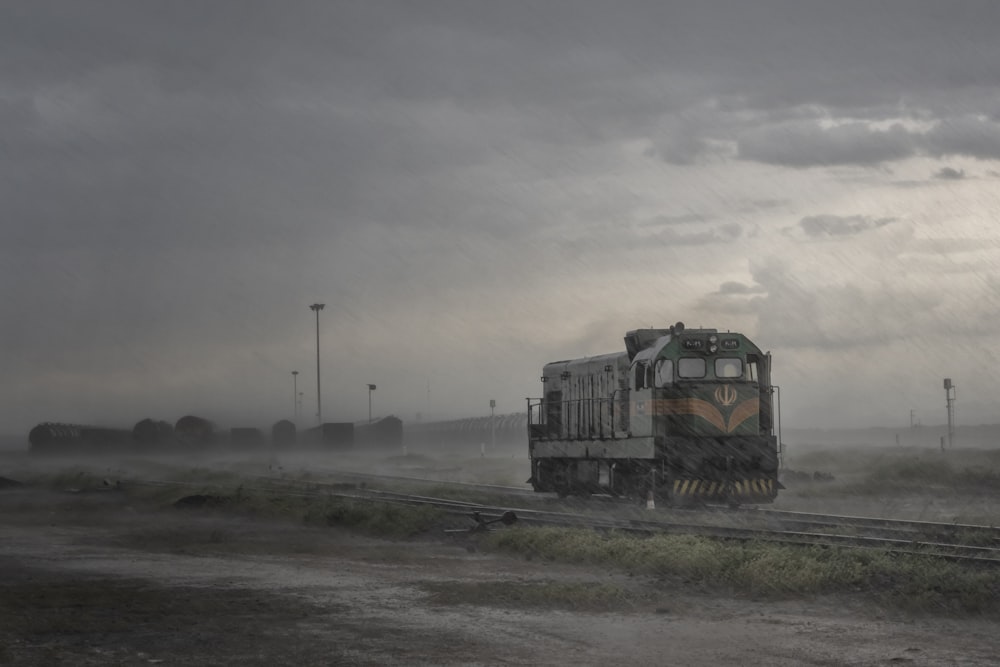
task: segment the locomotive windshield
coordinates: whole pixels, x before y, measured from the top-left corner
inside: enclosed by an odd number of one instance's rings
[[[742,366],[742,360],[738,358],[719,358],[715,360],[715,374],[717,378],[737,378],[741,377],[743,373]]]
[[[682,378],[701,378],[706,376],[706,362],[704,358],[696,357],[698,358],[682,358],[678,360],[678,375]]]
[[[714,376],[719,379],[733,379],[742,378],[744,374],[743,360],[735,357],[727,357],[714,359]],[[705,359],[700,357],[680,358],[677,363],[678,377],[684,379],[700,379],[707,377],[707,364]],[[658,379],[657,386],[663,386]]]
[[[634,388],[654,387],[659,388],[668,387],[673,384],[674,362],[669,359],[657,359],[654,365],[651,379],[649,364],[644,361],[639,361],[634,365],[635,375]],[[738,379],[744,377],[744,364],[742,359],[737,357],[727,357],[714,359],[714,376],[719,379]],[[708,373],[707,361],[700,357],[680,358],[677,362],[678,377],[682,379],[701,379],[706,377]]]

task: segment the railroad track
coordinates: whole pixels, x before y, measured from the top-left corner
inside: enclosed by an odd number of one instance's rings
[[[738,511],[763,521],[786,528],[821,532],[831,530],[850,531],[854,534],[866,534],[886,536],[893,536],[899,539],[919,539],[929,541],[950,541],[963,540],[967,543],[974,542],[974,546],[1000,546],[1000,527],[981,525],[892,519],[872,517],[821,514],[760,508],[754,508]]]
[[[702,536],[717,539],[764,542],[824,547],[876,549],[956,561],[1000,565],[1000,531],[992,527],[802,513],[773,510],[748,510],[731,513],[715,513],[716,521],[703,521],[700,514],[681,511],[641,511],[637,509],[624,516],[619,513],[573,512],[527,507],[514,507],[427,496],[375,488],[371,483],[377,480],[399,481],[399,477],[383,477],[366,474],[367,482],[363,485],[345,482],[321,482],[252,475],[240,486],[243,490],[308,497],[329,497],[349,500],[432,507],[449,514],[470,517],[474,522],[469,530],[479,530],[495,523],[511,523],[514,516],[519,524],[583,528],[600,531],[647,535],[665,534]],[[214,484],[133,479],[124,481],[123,485],[167,486],[205,490]],[[233,491],[233,483],[215,484],[218,490]],[[971,534],[988,544],[969,544]],[[492,485],[466,485],[477,488]]]
[[[825,535],[834,540],[848,541],[852,539],[862,543],[868,538],[879,540],[896,540],[900,543],[953,544],[966,547],[1000,547],[1000,528],[980,525],[810,513],[757,507],[733,509],[726,507],[714,507],[707,510],[709,515],[724,518],[711,521],[704,519],[705,524],[734,530],[749,529],[792,534]],[[374,483],[387,481],[444,486],[508,495],[521,496],[564,505],[565,501],[536,493],[531,488],[433,480],[422,478],[349,472],[337,472],[338,476],[362,480]],[[673,526],[698,526],[705,511],[693,510],[672,510],[664,508],[659,512],[679,519]],[[587,514],[607,512],[607,501],[615,505],[615,512],[624,505],[635,507],[634,501],[618,502],[608,496],[604,503],[587,507]]]

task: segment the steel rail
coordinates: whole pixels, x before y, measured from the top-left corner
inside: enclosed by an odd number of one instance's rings
[[[260,485],[238,484],[237,490],[277,493],[302,497],[331,497],[357,501],[376,501],[400,505],[433,507],[450,514],[489,520],[499,519],[512,510],[520,523],[650,535],[661,534],[681,534],[744,541],[754,541],[825,547],[867,548],[960,561],[969,561],[1000,565],[1000,548],[887,537],[834,534],[746,527],[724,526],[672,521],[660,516],[643,520],[632,518],[597,517],[590,515],[525,508],[513,508],[367,488],[344,490],[342,484],[268,478],[256,478]],[[133,480],[125,484],[207,489],[211,488],[232,490],[233,482],[183,482],[164,480]]]
[[[834,529],[860,531],[860,535],[841,535],[846,538],[867,536],[879,538],[909,540],[920,538],[926,543],[952,539],[958,533],[963,532],[982,536],[988,542],[1000,542],[1000,529],[992,526],[843,515],[823,514],[755,507],[733,509],[712,506],[700,509],[726,516],[733,514],[745,518],[780,522],[780,529],[773,525],[764,527],[773,530],[790,530],[794,532],[814,532],[829,528]],[[549,494],[541,495],[525,488],[452,481],[348,471],[336,471],[332,475],[375,481],[395,481],[438,485],[543,498],[547,500],[553,499]],[[675,512],[684,513],[689,511],[678,507]],[[634,506],[636,501],[628,501]]]
[[[875,529],[898,535],[902,540],[906,535],[949,536],[962,531],[981,534],[1000,543],[1000,527],[983,525],[915,520],[814,513],[758,507],[731,508],[711,506],[697,509],[726,514],[734,513],[742,517],[773,519],[779,521],[786,527],[812,528]],[[366,480],[393,481],[450,486],[461,488],[491,491],[551,499],[551,494],[538,494],[529,488],[432,479],[351,471],[331,471],[332,475]],[[623,504],[637,505],[635,500],[619,502]],[[608,501],[621,500],[607,496]],[[678,512],[686,512],[686,509],[676,508]]]

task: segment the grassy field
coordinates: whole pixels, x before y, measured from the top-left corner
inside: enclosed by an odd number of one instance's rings
[[[849,447],[797,446],[786,460],[786,467],[782,477],[785,488],[779,495],[775,507],[806,511],[859,514],[905,519],[984,525],[1000,525],[1000,449],[956,449],[943,452],[938,449],[910,447],[869,447],[854,445]]]
[[[873,550],[789,546],[716,540],[692,536],[658,536],[647,538],[599,534],[593,531],[549,528],[513,529],[486,534],[482,543],[489,548],[527,558],[602,567],[655,577],[663,585],[765,599],[784,599],[829,594],[845,594],[862,597],[875,604],[906,611],[957,614],[1000,614],[1000,569],[960,565],[916,556],[904,556]]]
[[[841,449],[802,447],[786,459],[787,467],[796,471],[830,473],[841,483],[827,486],[825,490],[843,494],[875,494],[887,491],[904,492],[933,490],[949,494],[976,492],[992,494],[1000,491],[1000,449],[961,449],[944,452],[934,449],[902,448],[874,448],[854,447]],[[822,490],[821,485],[813,490]]]
[[[920,556],[895,555],[876,550],[784,546],[669,535],[645,538],[575,529],[513,527],[468,537],[471,547],[525,559],[590,567],[602,571],[648,577],[657,589],[775,599],[835,595],[845,595],[890,609],[919,613],[1000,616],[1000,569],[951,563]],[[786,462],[804,474],[779,496],[781,506],[819,511],[846,503],[867,502],[872,514],[899,506],[928,503],[979,524],[1000,523],[1000,450],[947,451],[854,447],[847,449],[802,447]],[[334,526],[395,540],[418,538],[443,539],[445,529],[456,521],[435,510],[321,496],[292,495],[255,490],[243,472],[170,467],[161,472],[189,484],[183,488],[123,484],[122,491],[151,507],[200,512],[211,511],[321,526]],[[440,585],[431,592],[445,601],[452,597],[494,599],[505,597],[530,606],[537,599],[579,608],[639,604],[636,592],[605,583],[567,587],[555,581],[551,586],[508,589],[501,596],[486,585],[460,588]],[[41,474],[27,481],[55,489],[114,487],[115,483],[97,472],[79,468]],[[515,476],[518,471],[484,460],[481,472],[491,481]],[[475,460],[462,464],[462,478],[476,479]],[[448,497],[463,498],[463,492],[448,488]],[[821,472],[834,479],[815,480],[812,472]],[[428,459],[420,464],[433,468],[437,462]],[[322,477],[313,473],[301,476],[315,480]]]

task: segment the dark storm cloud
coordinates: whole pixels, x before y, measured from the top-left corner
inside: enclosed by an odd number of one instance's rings
[[[928,131],[906,129],[900,122],[886,128],[876,125],[891,109],[866,109],[867,120],[831,124],[824,118],[794,118],[775,122],[773,112],[750,121],[742,117],[734,119],[721,115],[708,123],[703,118],[698,127],[689,125],[654,138],[654,145],[647,152],[673,164],[692,165],[707,158],[727,158],[800,168],[852,165],[875,166],[915,156],[966,156],[981,159],[1000,159],[1000,123],[979,117],[953,116],[938,117]]]
[[[965,178],[965,170],[959,170],[949,167],[942,167],[939,171],[934,174],[934,178],[945,180],[960,180]]]
[[[14,137],[47,136],[96,160],[107,151],[166,151],[167,173],[150,172],[152,181],[217,155],[221,163],[211,176],[227,170],[242,191],[276,177],[277,187],[293,188],[288,199],[317,198],[348,214],[378,198],[358,193],[372,176],[427,169],[437,162],[476,161],[498,148],[518,146],[515,135],[484,121],[482,137],[425,134],[418,103],[448,100],[464,112],[488,114],[498,108],[522,107],[515,134],[523,140],[557,144],[645,135],[663,114],[688,106],[710,93],[733,101],[733,109],[754,107],[748,95],[762,88],[794,96],[767,105],[774,110],[800,104],[835,104],[826,91],[852,89],[859,98],[882,98],[886,91],[922,82],[906,55],[925,65],[929,56],[908,41],[900,54],[888,61],[867,22],[855,21],[849,10],[799,9],[793,2],[750,10],[739,4],[712,9],[638,3],[633,11],[607,11],[603,5],[520,5],[498,11],[487,5],[432,3],[418,10],[407,4],[296,3],[297,12],[267,3],[214,4],[195,10],[172,5],[122,2],[64,6],[60,3],[25,4],[6,25],[4,62],[21,104],[47,86],[63,86],[52,105],[68,105],[71,144],[41,121],[32,132],[13,132]],[[870,130],[858,124],[826,129],[809,123],[745,131],[738,140],[741,158],[798,166],[877,162],[905,156],[914,150],[905,132]],[[918,39],[934,30],[967,28],[955,50],[987,52],[991,44],[976,39],[986,6],[973,5],[967,25],[960,16],[936,26],[937,17],[912,7],[904,16],[876,12],[871,24]],[[668,129],[660,149],[668,159],[684,165],[705,152],[716,132],[695,118]],[[832,86],[812,81],[847,70],[858,76],[850,85]],[[287,163],[262,172],[261,158],[277,154]],[[376,111],[392,101],[416,104],[408,111]],[[943,130],[933,150],[948,152],[953,139]],[[774,50],[760,50],[763,35],[774,37]],[[795,55],[772,70],[778,54]],[[249,164],[259,177],[239,178]],[[930,80],[941,67],[922,69]],[[953,86],[952,77],[934,84]]]
[[[749,285],[736,281],[726,281],[720,285],[719,289],[700,298],[695,307],[697,311],[704,314],[709,321],[734,321],[735,317],[748,315],[753,316],[758,314],[762,306],[757,302],[766,297],[767,290],[762,285]]]
[[[935,156],[952,156],[963,155],[983,159],[1000,159],[1000,123],[977,116],[963,115],[944,119],[928,132],[923,142],[927,152]]]
[[[875,130],[864,124],[852,123],[824,129],[818,122],[802,122],[755,129],[745,132],[739,139],[739,159],[797,167],[844,165],[848,164],[871,165],[904,158],[914,154],[916,149],[912,134],[897,124],[885,131]]]

